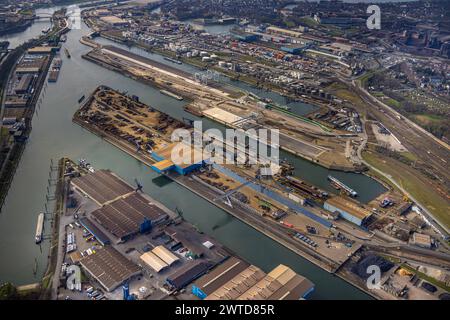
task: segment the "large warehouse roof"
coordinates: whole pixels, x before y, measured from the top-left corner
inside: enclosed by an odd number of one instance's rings
[[[152,252],[147,252],[140,256],[141,261],[142,260],[154,270],[157,272],[159,272],[165,268],[168,267],[168,264],[166,263]]]
[[[112,201],[133,191],[133,188],[108,170],[99,170],[95,172],[87,174],[81,177],[73,178],[72,184],[100,205],[103,205],[108,202]]]
[[[199,288],[201,291],[207,295],[211,294],[213,292],[229,281],[247,268],[249,264],[235,257],[231,257],[225,261],[225,262],[218,266],[195,282],[195,286]]]
[[[87,256],[80,260],[80,262],[84,269],[100,283],[107,291],[111,291],[133,276],[140,273],[139,267],[125,257],[112,247],[104,247],[104,248],[91,255]]]
[[[242,300],[296,300],[302,297],[311,291],[315,286],[307,279],[297,274],[291,269],[284,265],[280,265],[274,269],[265,277],[237,299]]]
[[[206,300],[296,300],[307,295],[314,289],[314,285],[311,281],[299,275],[287,266],[280,265],[273,270],[267,275],[258,268],[252,265],[241,272],[210,294],[206,291],[199,287],[207,295]],[[202,285],[201,281],[207,277],[205,276],[196,283],[196,286]]]
[[[166,248],[163,246],[161,245],[156,247],[151,251],[156,255],[168,265],[170,266],[171,265],[180,259],[174,254]]]
[[[214,292],[207,297],[206,300],[235,300],[263,278],[265,274],[262,270],[255,266],[251,265],[243,271],[222,286]]]
[[[92,212],[92,217],[95,219],[110,232],[117,237],[121,239],[124,237],[134,234],[140,231],[140,226],[146,219],[150,220],[153,224],[163,219],[168,216],[164,211],[157,206],[149,203],[146,199],[137,193],[134,193],[123,199],[119,199],[103,207]]]
[[[310,293],[314,288],[314,284],[309,280],[297,274],[297,275],[290,280],[284,285],[270,296],[268,300],[296,300],[300,298],[304,297]]]
[[[178,289],[182,288],[202,275],[210,268],[210,264],[202,261],[196,260],[198,261],[191,262],[181,268],[167,278],[167,282],[174,286],[174,287]]]
[[[353,201],[340,196],[337,196],[330,198],[325,202],[348,213],[357,218],[362,220],[368,217],[372,214],[372,212],[362,207],[361,206],[360,204]]]

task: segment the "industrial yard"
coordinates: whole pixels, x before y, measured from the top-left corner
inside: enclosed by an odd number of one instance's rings
[[[222,165],[205,163],[203,158],[189,166],[178,167],[171,162],[170,151],[173,145],[169,139],[169,133],[175,128],[186,128],[190,130],[189,122],[184,123],[173,119],[154,109],[139,102],[139,98],[126,96],[106,87],[98,87],[74,116],[74,121],[149,165],[154,170],[170,178],[200,195],[280,242],[329,271],[347,277],[351,263],[366,244],[379,243],[388,240],[378,233],[391,232],[384,229],[389,222],[406,223],[399,218],[408,208],[406,201],[393,193],[386,194],[373,201],[372,206],[381,207],[376,210],[347,196],[330,196],[325,192],[289,175],[292,168],[288,163],[281,163],[281,173],[269,179],[258,177],[258,165]],[[169,124],[152,120],[162,118]],[[266,225],[261,229],[261,223]],[[134,126],[132,130],[125,130]]]
[[[258,99],[251,95],[233,100],[232,93],[218,85],[213,83],[208,86],[198,82],[189,75],[181,71],[113,46],[98,47],[82,57],[116,71],[126,74],[135,79],[170,92],[193,101],[185,109],[196,114],[200,114],[232,128],[258,127],[275,128],[280,130],[280,146],[287,151],[329,168],[340,169],[346,171],[353,171],[362,169],[354,165],[346,156],[346,142],[352,135],[345,137],[345,132],[330,129],[312,121],[288,115],[262,103],[258,103]]]
[[[61,219],[60,230],[60,256],[58,260],[57,271],[59,278],[54,278],[54,285],[59,299],[131,300],[138,299],[205,299],[206,293],[199,294],[199,287],[206,291],[199,283],[211,274],[222,275],[216,277],[215,290],[209,292],[213,298],[220,289],[223,294],[234,294],[232,289],[224,286],[227,281],[241,277],[249,277],[244,273],[246,268],[259,270],[258,277],[252,277],[253,283],[245,281],[247,288],[241,294],[248,291],[243,299],[271,299],[257,294],[263,290],[257,282],[267,283],[273,296],[279,296],[284,299],[295,299],[304,298],[314,290],[314,285],[308,280],[292,271],[289,267],[282,265],[267,275],[260,269],[240,259],[216,241],[200,232],[183,219],[183,212],[173,212],[143,192],[138,181],[135,189],[109,170],[96,170],[90,165],[83,161],[78,164],[66,159],[65,166],[65,174],[68,185],[66,196],[66,209]],[[75,288],[66,287],[65,280],[74,264],[81,266],[84,275],[81,287]],[[223,273],[227,265],[234,264],[237,260],[245,267]],[[195,286],[190,284],[197,279]]]
[[[450,47],[447,4],[444,0],[375,4],[382,8],[382,30],[369,28],[369,5],[338,0],[311,2],[268,1],[154,0],[110,0],[65,6],[65,0],[8,0],[0,5],[0,31],[26,30],[0,38],[0,161],[0,204],[4,247],[0,245],[0,299],[103,300],[173,300],[183,307],[174,314],[189,316],[189,304],[239,300],[364,299],[399,300],[448,300],[450,296],[449,173],[446,166],[449,156],[448,117]]]

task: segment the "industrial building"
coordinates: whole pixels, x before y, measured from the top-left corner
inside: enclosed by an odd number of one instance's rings
[[[139,257],[144,262],[155,271],[159,272],[169,267],[178,261],[180,261],[178,257],[166,248],[161,245],[154,248],[153,250],[146,252]]]
[[[372,214],[370,210],[365,209],[362,204],[340,196],[336,196],[327,200],[324,204],[324,209],[334,213],[338,212],[340,217],[355,224],[359,226],[363,226],[368,221]]]
[[[124,198],[120,198],[92,212],[91,217],[122,242],[128,240],[138,233],[144,233],[150,231],[153,226],[167,219],[168,217],[166,213],[160,208],[154,204],[152,204],[142,196],[136,193],[134,193]]]
[[[25,55],[23,59],[18,64],[15,72],[19,75],[22,74],[32,73],[35,74],[40,72],[44,67],[47,61],[47,56],[45,55],[41,56],[37,55]]]
[[[246,264],[235,258],[230,259],[206,275],[202,277],[193,285],[192,292],[201,299],[212,300],[296,300],[306,298],[310,293],[314,291],[314,284],[307,279],[299,275],[287,266],[281,264],[267,274],[257,267],[252,265],[245,267]]]
[[[128,21],[125,20],[115,16],[103,16],[99,19],[101,20],[105,23],[109,24],[110,26],[117,27],[121,27],[126,26],[129,24]]]
[[[423,248],[430,249],[431,249],[432,245],[432,240],[430,236],[426,234],[423,234],[415,232],[412,237],[410,243]]]
[[[207,262],[198,260],[193,260],[195,261],[190,261],[184,266],[172,274],[167,277],[166,282],[171,286],[177,290],[181,289],[204,274],[210,269],[211,265]]]
[[[302,32],[295,31],[293,30],[285,29],[274,26],[271,26],[266,29],[266,32],[275,34],[287,36],[291,37],[295,37],[297,38],[302,36],[303,35]]]
[[[98,170],[96,172],[72,179],[71,184],[77,189],[84,194],[85,194],[101,206],[118,198],[135,191],[129,185],[108,170]]]
[[[113,290],[131,278],[141,273],[140,269],[137,265],[130,261],[115,249],[109,246],[96,251],[96,252],[81,259],[80,262],[82,266],[87,272],[91,276],[100,283],[105,290],[109,292]]]
[[[50,54],[56,52],[58,48],[56,47],[48,47],[42,46],[40,47],[35,47],[28,50],[28,54]]]
[[[5,108],[26,108],[28,104],[28,98],[26,98],[22,96],[7,96],[4,104]]]
[[[205,300],[236,300],[248,290],[260,281],[266,274],[259,268],[253,265],[252,265],[247,268],[208,296]]]
[[[243,271],[249,267],[249,264],[235,257],[230,257],[223,263],[216,267],[205,275],[203,276],[194,283],[192,289],[192,293],[201,299],[204,299],[223,285],[232,279]]]
[[[232,30],[231,33],[234,39],[245,42],[250,42],[257,41],[260,37],[258,34],[254,33],[248,33],[241,30]]]
[[[102,231],[91,221],[88,218],[84,217],[80,219],[79,220],[80,224],[89,232],[91,233],[100,244],[104,246],[110,244],[110,240],[106,234]]]
[[[31,74],[27,74],[23,75],[19,81],[19,82],[15,88],[15,93],[18,94],[26,94],[29,90],[31,86],[34,76]]]
[[[281,46],[281,50],[287,53],[294,54],[299,54],[308,47],[304,45],[296,45],[292,44],[294,45],[289,45]]]
[[[173,153],[174,148],[179,148],[182,142],[176,142],[169,145],[158,150],[152,152],[152,158],[159,162],[152,165],[151,168],[157,172],[161,173],[169,171],[174,171],[181,175],[185,175],[204,165],[203,151],[187,145],[179,150],[183,149],[181,153]],[[184,152],[188,152],[188,155],[183,154]]]
[[[140,256],[140,259],[148,266],[153,270],[158,273],[168,267],[168,264],[166,263],[160,258],[155,254],[153,252],[149,251],[150,252],[146,252]]]

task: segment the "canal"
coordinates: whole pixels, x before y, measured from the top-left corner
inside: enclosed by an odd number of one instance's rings
[[[65,45],[71,53],[71,60],[62,54],[63,63],[61,72],[57,83],[50,84],[42,91],[42,102],[33,119],[33,129],[13,181],[0,216],[0,282],[9,281],[19,285],[39,281],[47,265],[48,240],[40,246],[34,245],[34,236],[37,214],[43,210],[46,197],[50,163],[50,159],[56,160],[63,156],[67,156],[73,159],[86,158],[97,168],[109,168],[131,183],[137,178],[144,185],[144,191],[156,198],[171,209],[180,208],[184,213],[185,218],[206,233],[212,236],[242,257],[267,271],[282,262],[312,280],[317,285],[312,299],[369,299],[367,295],[344,281],[326,272],[209,203],[176,184],[158,176],[147,167],[103,140],[72,123],[72,116],[78,107],[79,96],[90,94],[98,85],[103,84],[139,96],[142,101],[174,116],[179,117],[185,115],[182,107],[184,103],[160,94],[158,90],[140,83],[81,59],[81,55],[91,50],[78,42],[81,37],[91,31],[83,24],[82,29],[70,31]],[[311,181],[318,183],[326,177],[327,170],[298,159],[299,172],[309,176]],[[354,180],[355,188],[363,193],[365,189],[381,190],[378,184],[358,174],[359,180]],[[47,234],[51,228],[48,221],[45,226]],[[32,273],[37,260],[37,273]],[[25,41],[28,33],[24,33],[21,41]],[[353,176],[347,179],[353,182]],[[211,126],[218,126],[210,122]]]

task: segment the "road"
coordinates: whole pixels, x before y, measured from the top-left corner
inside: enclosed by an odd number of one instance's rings
[[[432,168],[433,174],[448,188],[450,188],[450,173],[446,159],[450,159],[450,147],[445,142],[441,141],[428,132],[394,110],[371,95],[354,80],[350,81],[340,77],[341,81],[355,90],[359,97],[367,104],[366,108],[370,113],[395,135],[406,148],[417,156],[423,163]],[[362,151],[367,141],[367,133],[364,132],[363,141],[357,151],[359,157],[365,165],[384,176],[421,208],[424,214],[434,226],[442,232],[449,234],[449,228],[441,221],[437,218],[423,205],[393,179],[393,177],[370,165],[362,159]]]

